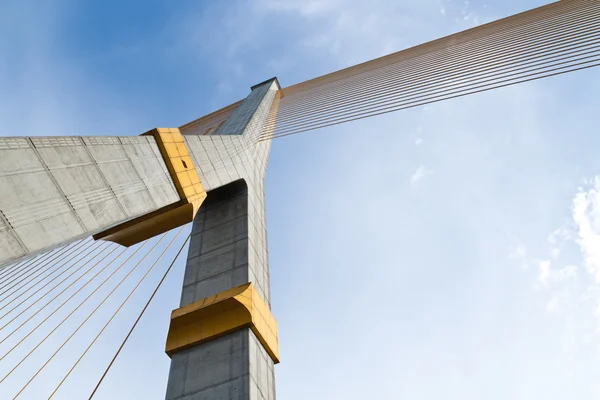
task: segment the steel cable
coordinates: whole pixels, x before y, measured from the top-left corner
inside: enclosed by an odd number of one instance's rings
[[[499,58],[495,58],[493,63],[472,63],[468,68],[453,64],[452,68],[444,70],[439,70],[433,79],[424,79],[431,77],[421,73],[415,76],[411,75],[407,78],[394,82],[379,90],[378,87],[372,87],[353,100],[342,103],[331,102],[321,104],[315,103],[300,107],[293,103],[295,115],[287,118],[280,117],[277,121],[277,128],[281,129],[287,126],[314,119],[315,115],[331,114],[339,109],[342,104],[345,110],[356,108],[375,102],[389,93],[399,93],[399,89],[416,87],[420,89],[438,82],[448,82],[450,78],[463,79],[467,72],[473,70],[477,73],[469,77],[477,76],[482,72],[489,71],[496,74],[500,71],[514,66],[534,64],[548,59],[559,58],[567,58],[566,56],[577,53],[577,49],[584,51],[587,47],[598,44],[600,28],[600,24],[596,24],[595,29],[586,30],[584,34],[577,35],[558,45],[549,46],[547,42],[543,41],[534,48],[541,50],[533,52],[528,52],[527,56],[519,58],[516,62],[509,64],[501,63],[504,58],[515,58],[512,53]],[[479,68],[479,64],[483,64],[486,68]],[[458,71],[448,75],[448,71]],[[573,42],[579,44],[574,47]],[[504,66],[497,69],[497,65]],[[579,40],[582,36],[585,40]],[[567,49],[562,51],[556,49]],[[354,107],[347,107],[354,104]]]
[[[56,330],[72,315],[84,304],[115,274],[136,254],[144,247],[147,242],[146,242],[139,247],[124,261],[91,293],[66,317],[46,336],[46,338]],[[5,354],[0,357],[0,362],[22,343],[36,330],[78,293],[83,289],[83,287],[73,294],[49,315],[34,328]],[[13,334],[27,322],[22,324],[8,336],[4,338],[0,342],[0,344]],[[95,275],[99,275],[102,271]],[[40,343],[36,348],[39,347]],[[0,383],[6,378],[5,377]],[[115,261],[114,259],[111,263]]]
[[[115,311],[99,332],[84,351],[51,394],[48,399],[53,397],[80,362],[113,320],[123,307],[128,301],[154,268],[158,262],[164,255],[183,231],[185,226],[183,226],[149,268],[148,270],[139,281],[135,287],[133,288],[125,299]],[[41,369],[36,373],[19,393],[21,393],[27,386],[42,370],[49,362],[55,354],[57,354],[68,341],[68,339]],[[168,267],[167,272],[170,270],[175,260]],[[184,244],[187,242],[187,238]]]
[[[21,328],[42,311],[55,300],[68,290],[71,287],[84,276],[92,270],[100,263],[118,249],[116,246],[112,251],[94,264],[83,274],[72,282],[33,314],[23,322],[9,334],[0,341],[1,344],[8,339]],[[123,254],[128,249],[124,248],[116,257],[97,273],[75,292],[33,329],[30,333],[31,334],[53,315],[58,311],[98,276],[111,265],[111,263]],[[0,328],[0,332],[7,326],[23,314],[27,310],[24,310],[14,317]],[[1,361],[8,353],[1,357],[0,360]],[[41,298],[31,305],[32,306],[38,302]]]
[[[17,271],[16,271],[10,276],[5,277],[0,283],[0,289],[6,286],[5,283],[13,279],[18,273],[22,271],[27,267],[32,268],[36,267],[39,263],[52,256],[64,250],[69,247],[81,242],[82,241],[75,241],[70,243],[53,250],[48,251],[45,253],[32,257]]]
[[[542,71],[554,65],[563,65],[562,69],[567,69],[574,65],[579,65],[578,61],[598,56],[599,47],[589,51],[580,53],[575,57],[570,53],[567,62],[559,62],[567,57],[560,57],[553,60],[542,63],[538,63],[535,68],[520,69],[517,73],[507,74],[510,70],[488,75],[485,80],[478,76],[473,77],[472,79],[464,80],[458,84],[450,82],[440,86],[431,88],[425,90],[421,88],[403,93],[396,93],[388,98],[380,99],[374,103],[370,104],[366,101],[354,107],[347,107],[337,110],[324,116],[317,113],[310,113],[310,116],[304,118],[304,121],[290,126],[285,126],[276,128],[275,136],[292,132],[296,130],[310,128],[315,129],[319,127],[324,123],[341,120],[346,116],[358,116],[368,114],[368,110],[373,110],[384,109],[386,105],[393,104],[398,105],[400,99],[409,99],[418,97],[428,93],[439,93],[444,89],[449,89],[460,85],[468,87],[476,83],[486,82],[503,78],[512,78],[504,80],[514,80],[513,76],[518,75],[525,77],[530,75],[526,73],[536,70]],[[407,96],[415,92],[419,94],[416,96]],[[354,103],[360,103],[359,99]],[[265,138],[264,134],[261,138]]]
[[[467,42],[424,54],[420,56],[399,61],[393,64],[383,67],[348,78],[318,88],[318,92],[313,92],[309,95],[302,95],[298,94],[285,97],[284,106],[279,115],[284,116],[289,112],[288,107],[304,103],[317,104],[322,100],[331,100],[329,96],[339,93],[344,96],[353,92],[344,89],[362,88],[366,86],[369,90],[373,84],[386,85],[397,77],[402,76],[407,72],[406,67],[415,67],[408,71],[416,71],[422,74],[431,71],[437,71],[440,63],[452,64],[452,70],[464,71],[465,67],[469,67],[487,62],[489,58],[481,56],[491,51],[498,53],[503,46],[511,50],[499,58],[495,57],[494,60],[505,59],[512,54],[519,53],[514,50],[524,50],[540,47],[535,45],[543,44],[546,39],[564,36],[568,34],[589,31],[581,28],[596,25],[583,18],[588,14],[581,15],[584,11],[579,10],[579,14],[558,15],[556,20],[549,21],[545,20],[537,21],[549,26],[545,33],[557,33],[540,39],[530,25],[518,26],[514,29],[527,29],[515,37],[519,39],[526,38],[519,42],[519,47],[514,46],[515,42],[509,41],[514,35],[505,37],[499,36],[508,33],[516,34],[511,29],[509,32],[501,31],[491,37],[487,36],[480,38],[480,42]],[[572,23],[573,21],[582,23],[571,30],[566,30],[564,25],[557,24],[557,22]],[[326,86],[336,84],[331,89]],[[443,58],[444,54],[448,54],[447,58]],[[599,7],[595,5],[594,12]],[[270,118],[267,122],[274,122]],[[424,69],[424,65],[430,67]],[[528,43],[532,45],[523,46]]]
[[[50,256],[53,252],[57,252],[72,244],[76,243],[73,242],[55,249],[47,251],[47,252],[35,255],[19,263],[21,265],[17,268],[13,268],[10,272],[3,275],[2,279],[0,279],[0,285],[2,285],[24,268],[32,264],[35,265],[40,262],[44,258]]]
[[[57,279],[74,267],[84,259],[82,258],[75,262],[68,268],[63,271],[58,275],[47,282],[41,287],[32,293],[25,299],[1,316],[0,317],[0,321],[9,314],[16,309],[21,306],[30,299],[55,280]],[[38,298],[35,302],[27,307],[30,307],[36,304],[36,302],[42,299],[47,295],[52,292],[55,288],[59,286],[69,278],[79,271],[103,252],[110,248],[110,245],[107,241],[107,245],[102,248],[100,252],[92,258],[88,260],[64,279],[48,291]],[[0,306],[0,311],[13,302],[19,298],[19,297],[28,292],[23,292],[18,296],[16,297],[8,303],[1,307]],[[99,248],[93,249],[98,250]]]
[[[140,264],[154,249],[164,238],[166,234],[163,234],[157,242],[152,247],[119,282],[94,310],[93,310],[79,326],[75,332],[77,332],[95,313],[121,285],[137,268]],[[0,385],[9,376],[37,349],[76,311],[97,291],[95,290],[81,303],[47,335],[20,361],[0,380]],[[6,355],[0,358],[1,361]],[[126,263],[131,257],[124,262]]]
[[[504,80],[490,84],[475,86],[465,90],[451,91],[442,95],[426,97],[417,101],[380,108],[371,112],[357,113],[347,118],[333,118],[322,123],[299,127],[292,130],[282,131],[268,137],[263,137],[260,141],[287,136],[299,133],[348,122],[422,105],[448,99],[481,92],[548,77],[598,66],[600,59],[596,59],[574,64],[564,67],[547,70]],[[460,93],[460,96],[455,95]]]
[[[275,100],[280,110],[270,115],[264,126],[259,141],[272,139],[444,100],[597,66],[600,61],[600,0],[574,0],[556,3],[523,13],[388,56],[282,90],[284,94]]]
[[[50,283],[65,273],[79,262],[101,248],[98,242],[93,242],[82,251],[82,253],[77,253],[67,260],[62,262],[60,265],[31,286],[16,296],[14,296],[11,300],[0,307],[0,311],[36,287],[36,286],[55,273],[61,271],[58,275],[47,282],[28,297],[29,298],[40,291]],[[19,288],[15,289],[12,293],[7,296],[8,299],[21,289],[31,282],[28,282]],[[63,270],[60,270],[71,261],[72,261],[77,257],[81,257],[69,267]],[[41,272],[30,280],[32,281],[41,275],[44,271]],[[5,316],[3,315],[0,320]]]
[[[32,271],[17,282],[15,283],[7,289],[0,293],[0,296],[4,295],[5,293],[13,288],[37,272],[37,271],[42,270],[40,273],[44,271],[43,267],[47,266],[51,262],[55,260],[58,255],[53,258],[47,261],[40,267]],[[66,255],[60,254],[64,257],[68,256],[78,249],[86,243],[90,243],[86,240],[87,241],[82,241],[68,252]],[[0,301],[5,301],[8,296],[0,299]],[[26,274],[26,272],[22,275],[18,278]],[[90,244],[93,245],[93,242]]]
[[[598,60],[600,56],[600,46],[597,46],[594,50],[578,54],[576,58],[571,56],[559,58],[549,62],[550,66],[545,63],[541,63],[532,68],[525,69],[510,73],[503,72],[499,78],[494,77],[499,74],[493,74],[488,76],[484,79],[475,78],[466,80],[458,84],[453,84],[441,85],[442,90],[437,87],[430,89],[422,90],[415,96],[410,96],[406,98],[407,93],[401,93],[397,96],[382,100],[374,104],[359,109],[355,108],[345,109],[331,118],[319,116],[310,120],[305,124],[300,124],[295,126],[283,128],[277,135],[292,132],[297,129],[312,128],[319,127],[323,123],[339,121],[344,119],[348,116],[355,116],[368,115],[372,111],[385,110],[392,106],[395,107],[404,105],[406,101],[402,102],[396,101],[402,99],[409,100],[419,98],[422,94],[455,93],[454,91],[444,92],[444,90],[458,86],[468,87],[477,84],[498,80],[501,82],[517,79],[511,77],[527,77],[532,75],[526,73],[534,71],[542,71],[535,74],[542,74],[551,67],[561,65],[568,65],[559,69],[565,69],[572,65],[582,65],[578,61],[593,59],[587,62],[592,62]],[[563,61],[566,57],[567,61]],[[553,71],[558,69],[551,69]]]
[[[150,304],[156,294],[160,288],[171,269],[189,240],[191,236],[191,233],[183,243],[178,252],[171,263],[143,308],[115,354],[96,385],[89,398],[91,400],[103,381],[112,366],[123,348],[128,340]]]
[[[576,12],[583,8],[597,4],[599,0],[581,0],[579,1],[568,1],[557,2],[530,10],[463,31],[394,53],[307,81],[281,89],[284,97],[300,97],[306,94],[312,94],[317,88],[319,92],[330,86],[339,86],[340,82],[352,81],[354,77],[374,73],[378,70],[392,68],[394,64],[422,57],[428,57],[433,53],[446,50],[450,51],[472,43],[502,34],[507,30],[519,29],[525,24],[532,24],[567,13]],[[318,83],[323,81],[327,83]]]
[[[1,279],[8,274],[8,273],[16,268],[18,268],[30,259],[24,259],[20,261],[18,261],[18,262],[1,267],[0,272],[0,279]],[[32,257],[35,258],[35,257],[36,256]]]
[[[358,120],[370,117],[384,114],[392,112],[411,108],[441,101],[465,96],[471,94],[478,93],[509,86],[519,83],[532,81],[548,77],[555,76],[571,72],[578,71],[600,66],[600,62],[582,66],[577,66],[571,69],[554,72],[539,76],[522,77],[523,79],[518,81],[499,84],[495,86],[483,87],[470,91],[448,95],[446,97],[442,97],[431,99],[413,104],[408,105],[397,108],[393,108],[364,116],[362,116],[351,118],[345,120],[322,125],[320,128]],[[275,136],[270,138],[262,139],[260,140],[268,140],[272,138],[287,136],[315,129],[313,128],[306,129],[282,135]]]

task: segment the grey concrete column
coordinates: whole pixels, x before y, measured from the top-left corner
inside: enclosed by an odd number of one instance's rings
[[[180,128],[208,195],[194,221],[182,292],[181,307],[246,283],[251,282],[266,304],[270,307],[270,283],[268,262],[264,183],[271,141],[257,141],[272,108],[279,85],[275,78],[252,87],[249,96],[232,110],[228,108],[226,113],[219,113],[194,121]],[[235,332],[173,354],[166,397],[169,400],[275,400],[274,363],[251,329],[244,328]]]
[[[195,217],[184,279],[181,306],[187,305],[256,279],[258,269],[267,267],[248,255],[254,252],[250,214],[256,214],[256,210],[249,206],[249,191],[245,180],[238,180],[210,192],[205,202]],[[274,363],[250,328],[243,328],[238,331],[202,344],[175,353],[172,357],[168,387],[166,400],[271,400],[275,400]],[[262,289],[268,293],[268,283],[262,282]],[[252,220],[263,216],[253,215]]]

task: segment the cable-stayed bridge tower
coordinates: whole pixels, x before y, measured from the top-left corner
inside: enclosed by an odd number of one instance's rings
[[[213,399],[275,400],[275,364],[279,362],[277,322],[271,312],[270,285],[265,212],[264,182],[272,139],[377,115],[600,65],[600,0],[573,0],[558,2],[285,88],[274,78],[253,86],[245,99],[179,127],[157,128],[139,136],[29,137],[0,137],[0,266],[0,343],[13,338],[16,344],[0,355],[0,363],[10,361],[14,350],[30,336],[28,332],[45,326],[47,319],[36,325],[14,319],[33,305],[41,317],[48,312],[64,285],[117,288],[139,267],[169,265],[154,294],[184,247],[189,242],[180,306],[172,312],[165,350],[172,361],[166,395],[169,400]],[[17,359],[7,368],[8,374],[0,377],[0,387],[24,362]],[[170,265],[164,261],[170,245],[182,244]],[[58,307],[87,303],[76,293]],[[54,396],[93,344],[94,340],[50,396]],[[193,223],[190,237],[178,236],[184,224]],[[46,366],[46,362],[16,394],[16,399]],[[132,271],[117,283],[120,269]],[[116,272],[102,282],[103,270]],[[172,240],[161,254],[162,239]],[[114,362],[128,335],[106,369]],[[132,325],[131,333],[146,307]],[[145,274],[131,294],[144,282]]]

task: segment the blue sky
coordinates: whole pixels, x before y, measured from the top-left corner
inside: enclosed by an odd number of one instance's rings
[[[597,124],[599,70],[589,70],[277,140],[273,146],[266,186],[273,311],[279,323],[282,361],[275,369],[279,399],[594,399],[600,397],[597,375],[600,365],[600,166]],[[377,0],[235,1],[54,2],[6,1],[0,7],[0,135],[136,135],[157,126],[175,127],[246,96],[252,85],[276,75],[284,86],[546,3],[542,1]],[[164,398],[169,359],[163,352],[169,312],[178,305],[182,266],[168,281],[112,371],[97,399]],[[98,357],[65,386],[60,398],[73,399],[97,379],[117,341],[135,314],[135,304],[99,348]],[[35,398],[57,384],[50,374],[21,398]],[[57,374],[71,366],[65,362],[52,368]]]

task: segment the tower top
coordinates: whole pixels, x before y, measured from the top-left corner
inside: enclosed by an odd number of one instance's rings
[[[278,77],[274,77],[269,79],[268,79],[260,83],[256,84],[251,87],[251,90],[253,90],[259,86],[261,86],[261,85],[275,81],[279,90],[281,87],[277,78]]]

